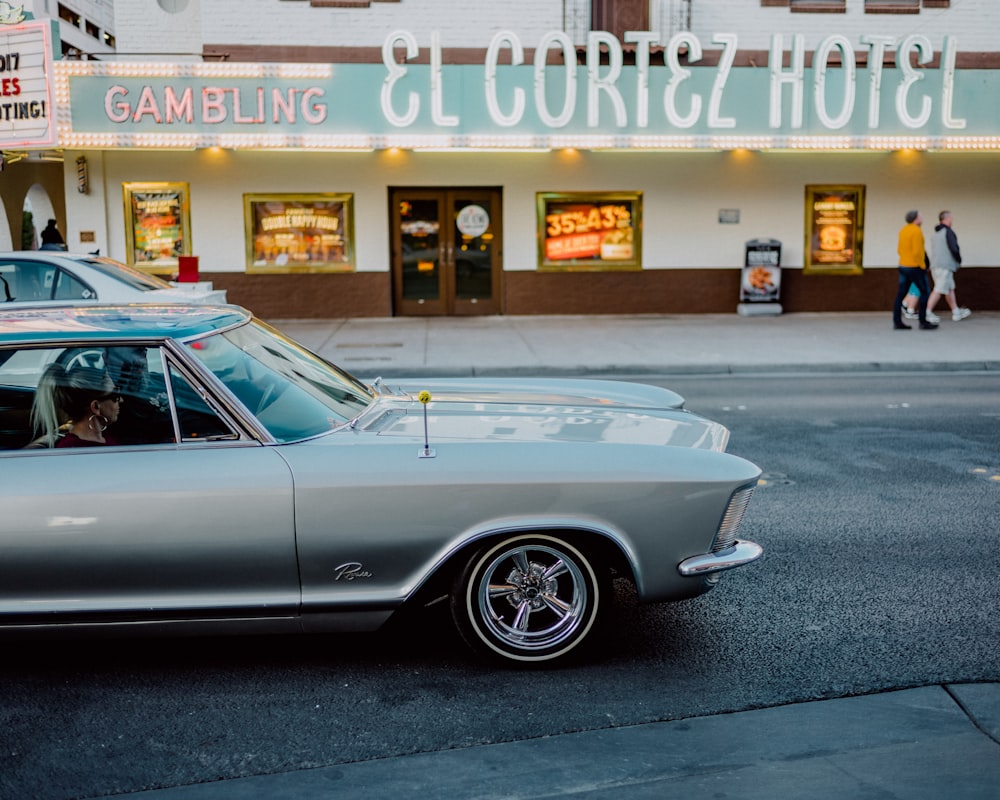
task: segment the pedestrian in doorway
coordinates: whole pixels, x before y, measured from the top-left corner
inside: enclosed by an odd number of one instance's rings
[[[905,214],[905,224],[899,232],[898,241],[898,289],[892,309],[893,327],[897,330],[907,330],[913,328],[902,321],[902,304],[911,285],[915,285],[920,294],[918,301],[917,310],[920,329],[933,330],[939,326],[927,320],[926,314],[930,291],[927,273],[928,259],[925,249],[925,241],[921,227],[922,218],[918,210],[911,210]]]
[[[953,321],[959,321],[971,315],[971,311],[957,304],[955,274],[960,268],[962,259],[957,237],[952,227],[953,216],[950,211],[944,210],[939,213],[939,223],[931,237],[931,271],[934,287],[927,304],[927,318],[930,319],[934,306],[943,295],[951,309]]]
[[[54,219],[49,219],[47,225],[40,234],[41,244],[40,250],[63,250],[65,242],[57,227],[57,221]]]

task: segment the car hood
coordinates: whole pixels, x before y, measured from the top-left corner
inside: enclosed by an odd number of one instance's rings
[[[472,380],[404,382],[394,389],[396,394],[380,395],[361,423],[361,428],[388,437],[404,437],[422,440],[424,433],[424,409],[417,396],[425,390],[432,396],[426,407],[428,443],[464,440],[602,442],[676,446],[724,451],[730,434],[725,427],[683,409],[683,398],[671,391],[647,385],[608,381],[562,380],[555,381],[500,379],[476,381]]]
[[[657,409],[683,407],[685,398],[670,390],[645,384],[608,380],[562,379],[553,380],[538,379],[497,378],[493,379],[455,379],[403,380],[395,389],[416,398],[420,391],[430,391],[433,401],[447,402],[534,403],[582,406]]]

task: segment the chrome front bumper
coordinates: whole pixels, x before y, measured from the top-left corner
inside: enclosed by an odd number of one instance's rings
[[[741,566],[753,562],[763,554],[763,547],[751,541],[738,540],[731,546],[721,551],[687,558],[678,565],[678,571],[683,576],[699,576],[711,574]]]

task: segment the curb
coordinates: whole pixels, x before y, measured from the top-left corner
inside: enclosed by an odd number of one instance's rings
[[[353,374],[360,376],[376,375],[386,379],[427,378],[534,377],[542,375],[549,377],[689,376],[812,374],[882,373],[989,372],[1000,372],[1000,361],[959,361],[955,362],[858,362],[786,364],[692,365],[619,365],[606,367],[553,365],[521,366],[460,367],[450,366],[390,367],[379,369],[357,369],[347,364],[340,365]]]

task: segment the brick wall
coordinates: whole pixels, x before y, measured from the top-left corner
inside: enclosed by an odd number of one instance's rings
[[[822,38],[834,33],[846,35],[852,42],[858,42],[863,34],[884,34],[902,38],[911,34],[924,34],[930,38],[936,49],[940,48],[941,37],[946,34],[957,38],[961,50],[967,52],[1000,52],[1000,37],[995,36],[1000,24],[1000,4],[994,0],[953,0],[949,8],[921,8],[920,14],[873,14],[864,12],[864,0],[847,0],[846,13],[793,13],[789,7],[763,7],[760,0],[743,0],[736,2],[721,0],[695,0],[692,4],[692,29],[701,39],[706,49],[711,35],[718,32],[735,32],[740,36],[740,49],[768,49],[772,33],[781,33],[788,37],[798,32],[806,35],[806,49],[813,49]]]
[[[250,275],[243,273],[204,273],[201,278],[213,282],[213,288],[227,290],[227,301],[245,306],[264,318],[318,318],[379,317],[392,316],[390,273],[369,273],[271,275]]]
[[[734,312],[739,301],[740,270],[687,269],[581,273],[506,272],[503,279],[504,314],[512,315],[585,314],[673,314]],[[201,276],[219,289],[227,289],[229,301],[246,306],[265,318],[332,318],[392,316],[391,287],[388,273],[359,273],[328,275],[249,275],[234,273],[212,273]],[[785,312],[889,311],[897,288],[897,270],[871,269],[858,276],[806,275],[795,269],[782,272],[781,301]],[[959,302],[977,311],[1000,310],[1000,268],[972,268],[960,270],[957,280]],[[948,307],[943,299],[936,310],[944,314]]]
[[[496,30],[508,29],[529,37],[533,32],[562,29],[563,22],[563,3],[559,0],[506,0],[502,3],[473,2],[457,3],[452,0],[401,0],[397,3],[373,3],[367,8],[339,8],[313,7],[305,0],[202,0],[201,11],[205,42],[222,42],[263,45],[295,44],[301,46],[380,46],[389,33],[401,29],[411,31],[425,48],[429,44],[430,31],[439,31],[444,43],[464,42],[466,46],[485,47]]]
[[[121,60],[157,61],[161,60],[174,61],[194,60],[202,52],[203,34],[201,15],[202,0],[191,0],[182,12],[172,13],[163,10],[155,0],[132,2],[117,2],[115,8],[115,27],[117,58]],[[217,1],[222,5],[230,6],[234,18],[238,16],[236,10],[239,3],[228,0],[211,0],[207,5]]]

